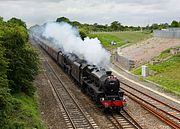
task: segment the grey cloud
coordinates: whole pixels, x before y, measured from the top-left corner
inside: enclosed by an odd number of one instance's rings
[[[54,21],[57,17],[64,16],[70,18],[70,20],[76,20],[85,23],[94,23],[96,22],[102,24],[107,24],[112,22],[116,20],[120,21],[124,25],[145,25],[150,24],[155,22],[159,23],[160,22],[169,22],[175,19],[180,21],[180,7],[179,9],[180,1],[178,0],[150,0],[152,1],[144,0],[30,0],[32,1],[24,0],[5,0],[0,0],[0,16],[3,16],[6,20],[14,16],[20,18],[21,18],[27,22],[29,26],[37,23],[41,24],[47,21]]]
[[[0,2],[3,1],[10,2],[14,1],[12,2],[19,2],[17,1],[22,2],[38,2],[36,3],[41,2],[60,2],[65,0],[30,0],[32,1],[24,0],[0,0]]]
[[[119,4],[123,3],[136,4],[145,5],[149,5],[162,3],[166,2],[166,3],[170,0],[110,0],[117,3],[121,3]]]

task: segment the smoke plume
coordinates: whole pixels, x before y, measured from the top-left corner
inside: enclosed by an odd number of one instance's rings
[[[86,37],[83,41],[81,38],[77,29],[68,24],[63,22],[59,23],[56,23],[52,22],[44,25],[43,29],[41,26],[41,31],[43,30],[42,34],[42,36],[48,39],[51,39],[50,46],[55,48],[59,48],[63,49],[65,53],[75,53],[79,58],[84,59],[90,64],[96,65],[102,67],[104,67],[110,63],[110,55],[102,46],[100,42],[97,38],[93,38]]]

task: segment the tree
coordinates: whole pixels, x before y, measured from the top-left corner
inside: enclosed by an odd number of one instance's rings
[[[6,22],[3,21],[3,17],[0,17],[0,26],[4,24]]]
[[[88,33],[87,30],[85,28],[81,28],[80,30],[79,28],[79,33],[82,40],[84,40],[85,36],[86,38]]]
[[[7,75],[6,77],[7,72],[8,62],[6,58],[4,58],[4,50],[1,44],[1,41],[0,43],[0,88],[2,88],[6,87],[7,89],[8,84],[7,79]]]
[[[34,91],[34,88],[32,84],[32,80],[34,79],[34,75],[36,75],[38,70],[38,58],[37,53],[33,50],[28,42],[28,35],[26,26],[24,22],[19,19],[13,18],[7,22],[3,21],[3,18],[0,18],[0,128],[4,129],[25,128],[24,123],[18,122],[16,117],[15,112],[25,112],[20,108],[22,103],[15,98],[14,97],[13,93],[24,93],[27,95],[33,95]]]
[[[10,94],[9,95],[8,86],[7,73],[8,62],[6,58],[4,58],[4,51],[5,51],[1,44],[1,39],[0,41],[0,126],[2,129],[9,128],[12,122],[10,121],[11,117],[12,109],[13,111],[12,102],[12,98]],[[1,35],[1,26],[0,28],[0,37]]]
[[[171,24],[171,27],[179,27],[179,23],[177,21],[173,20]]]
[[[159,25],[159,29],[166,29],[170,26],[169,25],[168,23],[164,23],[163,25],[163,23]]]
[[[36,75],[38,70],[38,56],[36,52],[30,47],[27,41],[28,41],[28,36],[26,28],[24,28],[24,25],[17,23],[8,22],[6,27],[4,29],[4,33],[2,33],[2,35],[0,39],[4,48],[6,49],[5,54],[5,58],[7,58],[9,62],[8,64],[7,77],[9,81],[9,88],[11,89],[11,93],[15,93],[22,92],[26,93],[28,95],[33,95],[34,91],[35,91],[33,86],[32,83],[33,78],[34,80],[34,75]]]
[[[117,22],[119,21],[115,21],[111,23],[111,28],[116,31],[118,30],[122,30],[122,26],[121,23]]]
[[[78,21],[75,21],[71,22],[72,27],[73,26],[80,27],[82,26],[81,23],[78,22]]]
[[[10,18],[12,19],[8,20],[8,23],[14,24],[19,26],[23,26],[25,29],[26,27],[25,21],[24,23],[21,19],[15,18]]]
[[[159,29],[159,25],[156,23],[155,23],[151,25],[151,30],[155,30]]]
[[[0,22],[3,22],[3,17],[0,16]]]
[[[65,22],[70,23],[70,20],[68,18],[64,17],[59,17],[61,18],[57,18],[56,21],[57,22]]]

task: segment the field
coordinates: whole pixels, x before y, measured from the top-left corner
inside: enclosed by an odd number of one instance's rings
[[[111,49],[119,47],[126,44],[131,44],[136,43],[140,41],[142,41],[151,37],[153,36],[149,33],[141,32],[134,32],[128,31],[130,32],[100,32],[92,33],[88,35],[89,37],[93,38],[97,37],[101,42],[104,47],[109,50],[111,50]],[[116,43],[116,45],[111,45],[111,43],[112,41]]]
[[[153,65],[151,64],[147,64],[148,68],[149,66],[150,76],[146,78],[156,83],[161,85],[163,89],[167,90],[168,91],[172,92],[180,96],[180,62],[180,55],[174,55],[174,56],[169,53],[169,49],[163,52],[158,56],[153,59],[158,60],[163,60],[164,58],[164,61],[161,61],[161,63]],[[138,68],[133,71],[134,74],[139,75],[141,74],[141,70],[142,69]]]

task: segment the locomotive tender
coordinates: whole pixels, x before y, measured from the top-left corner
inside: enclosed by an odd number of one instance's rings
[[[110,71],[106,71],[105,69],[101,69],[94,65],[89,65],[86,61],[81,59],[76,55],[72,53],[65,54],[62,50],[58,49],[54,49],[48,45],[43,42],[48,42],[42,39],[38,39],[38,41],[40,45],[58,64],[63,70],[77,82],[81,90],[82,91],[86,93],[91,97],[93,101],[95,101],[98,106],[104,109],[111,109],[117,111],[121,110],[126,104],[126,100],[124,98],[124,93],[120,88],[120,83],[118,79],[110,73],[112,72]]]

